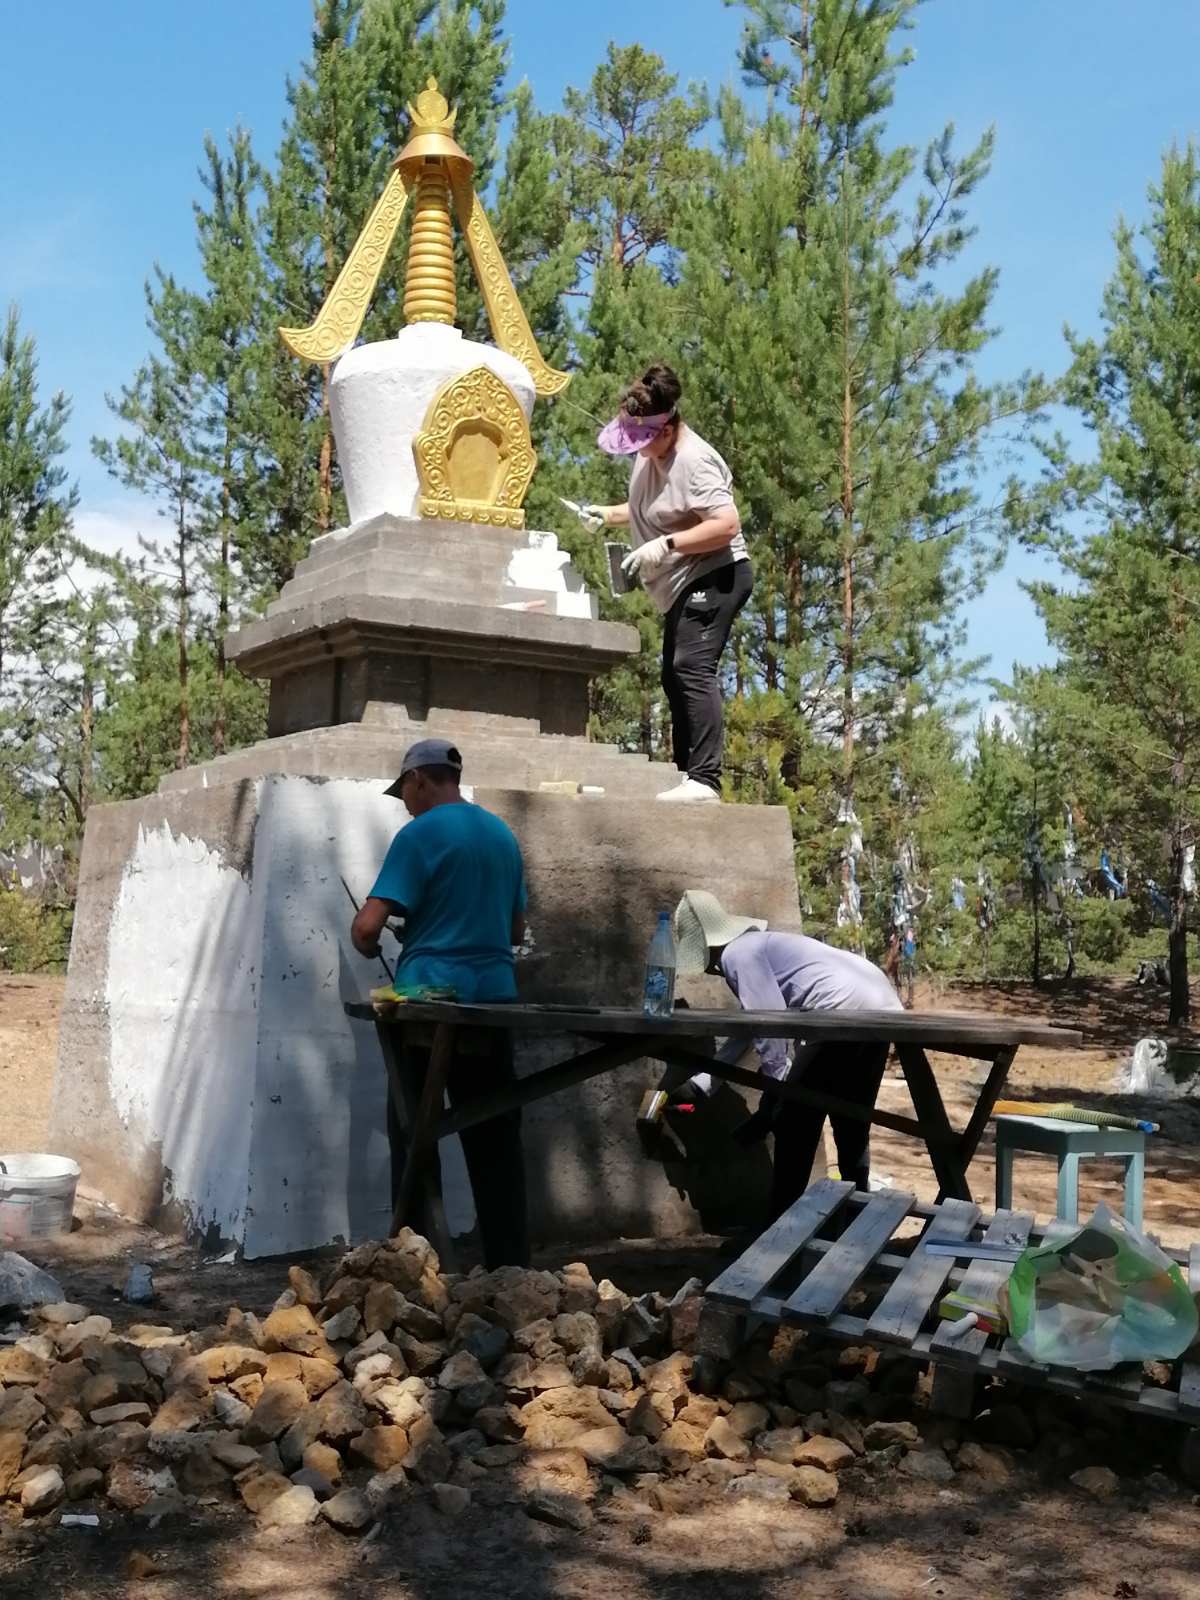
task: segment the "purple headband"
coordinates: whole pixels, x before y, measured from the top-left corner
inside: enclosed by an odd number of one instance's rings
[[[673,412],[661,413],[643,417],[634,417],[622,412],[605,425],[598,436],[598,447],[608,454],[616,456],[635,453],[654,440],[673,417]]]

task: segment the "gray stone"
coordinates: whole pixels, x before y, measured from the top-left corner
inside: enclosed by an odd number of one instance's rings
[[[593,1515],[589,1506],[583,1500],[571,1495],[542,1489],[530,1495],[525,1502],[525,1512],[531,1519],[576,1532],[586,1531],[592,1525]]]
[[[952,1482],[955,1475],[954,1469],[942,1450],[925,1448],[908,1451],[899,1465],[900,1473],[921,1481],[942,1485]]]
[[[457,1484],[442,1482],[433,1485],[432,1490],[435,1505],[442,1514],[448,1517],[458,1517],[470,1506],[471,1498],[469,1490]]]
[[[1091,1497],[1098,1500],[1110,1500],[1120,1492],[1120,1478],[1110,1469],[1103,1466],[1091,1466],[1071,1474],[1070,1482]]]
[[[375,1520],[375,1514],[370,1501],[364,1492],[354,1489],[345,1489],[324,1502],[321,1508],[321,1515],[342,1533],[360,1533]]]
[[[784,1504],[790,1500],[791,1494],[788,1483],[776,1477],[751,1473],[734,1479],[726,1487],[726,1493],[733,1498]]]
[[[507,1351],[511,1337],[507,1330],[476,1315],[469,1313],[462,1317],[455,1331],[454,1340],[455,1347],[465,1350],[474,1357],[483,1371],[491,1372]]]
[[[141,1263],[135,1263],[131,1267],[122,1290],[122,1297],[126,1302],[136,1304],[150,1303],[154,1298],[155,1292],[152,1273],[149,1266]]]
[[[0,1311],[12,1308],[23,1310],[45,1305],[61,1305],[65,1298],[62,1287],[54,1277],[18,1253],[11,1251],[0,1251]]]
[[[230,1428],[242,1428],[248,1422],[252,1413],[250,1407],[227,1390],[215,1389],[212,1396],[214,1414],[221,1423]]]

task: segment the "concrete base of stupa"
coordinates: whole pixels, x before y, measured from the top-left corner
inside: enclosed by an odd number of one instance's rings
[[[53,1147],[81,1162],[85,1182],[127,1214],[257,1258],[380,1235],[389,1221],[384,1072],[373,1026],[348,1020],[342,1007],[383,980],[378,967],[359,958],[348,941],[350,910],[340,878],[364,893],[404,812],[373,779],[342,774],[214,778],[211,768],[202,781],[139,801],[93,808],[84,844],[51,1124]],[[654,914],[696,883],[777,926],[798,925],[788,813],[775,807],[664,807],[649,799],[593,799],[482,786],[473,798],[506,819],[521,839],[530,885],[529,934],[517,966],[523,998],[636,1005]],[[751,1222],[761,1213],[767,1178],[765,1153],[739,1153],[727,1134],[744,1109],[732,1092],[687,1125],[688,1149],[648,1160],[634,1133],[639,1097],[661,1070],[647,1063],[590,1081],[527,1110],[526,1154],[535,1240],[684,1235]],[[443,1146],[451,1231],[468,1233],[474,1214],[456,1140]],[[573,1049],[568,1038],[538,1038],[520,1046],[519,1071],[530,1071]],[[730,1003],[718,979],[681,986],[692,1003]]]

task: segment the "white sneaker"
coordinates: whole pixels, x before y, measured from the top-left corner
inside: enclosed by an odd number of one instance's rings
[[[656,799],[663,802],[712,803],[720,803],[720,795],[708,785],[688,777],[675,787],[657,795]]]

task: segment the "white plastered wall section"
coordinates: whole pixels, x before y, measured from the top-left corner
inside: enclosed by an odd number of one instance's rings
[[[249,881],[203,841],[162,827],[139,833],[113,909],[106,995],[111,1041],[108,1090],[125,1126],[161,1149],[166,1193],[187,1218],[189,1233],[235,1241],[252,1257],[311,1249],[332,1241],[385,1235],[390,1213],[385,1079],[375,1028],[346,1018],[342,1002],[362,1000],[385,978],[379,965],[360,959],[348,940],[352,910],[340,878],[362,899],[406,813],[376,782],[277,777],[256,784],[258,816]],[[468,1231],[475,1219],[457,1139],[443,1147],[448,1218],[456,1232]]]

